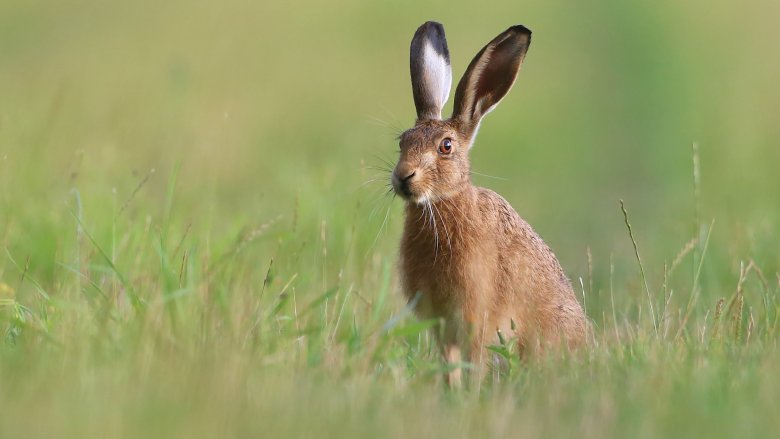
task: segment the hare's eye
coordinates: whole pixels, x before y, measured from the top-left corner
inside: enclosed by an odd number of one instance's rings
[[[442,154],[447,155],[445,154],[450,154],[452,150],[452,141],[450,138],[446,138],[441,141],[441,142],[438,148],[439,153]]]

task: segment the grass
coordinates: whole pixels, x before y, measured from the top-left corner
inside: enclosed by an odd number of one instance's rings
[[[162,213],[159,220],[128,215],[142,189],[131,191],[127,203],[108,203],[99,222],[84,214],[86,201],[73,190],[67,202],[54,211],[58,246],[50,280],[39,280],[33,257],[18,256],[7,245],[0,286],[4,343],[0,352],[2,425],[0,436],[109,436],[210,437],[221,435],[432,437],[504,436],[521,432],[525,436],[607,436],[770,435],[774,431],[780,383],[776,378],[778,311],[778,285],[753,260],[744,262],[737,277],[721,287],[717,302],[702,300],[700,294],[676,283],[677,271],[691,262],[694,248],[702,248],[695,278],[710,262],[706,244],[691,241],[664,272],[664,286],[658,289],[626,279],[589,279],[581,284],[594,333],[588,350],[567,358],[538,359],[523,365],[513,360],[509,371],[463,393],[448,392],[440,379],[443,369],[427,329],[437,322],[416,321],[398,299],[392,255],[369,250],[374,243],[357,240],[355,228],[341,238],[347,240],[343,252],[332,253],[327,221],[309,234],[296,233],[292,215],[252,226],[194,232],[192,226]],[[624,297],[630,289],[648,296],[649,302]],[[6,240],[20,227],[9,225]],[[673,301],[675,294],[691,300]],[[660,311],[656,322],[651,306]],[[168,203],[175,204],[175,188]]]
[[[522,12],[510,1],[492,12],[479,5],[345,2],[339,9],[310,4],[300,10],[273,4],[181,2],[105,6],[83,0],[68,3],[10,2],[0,10],[0,166],[0,437],[210,437],[219,436],[328,437],[697,437],[772,436],[778,428],[780,381],[777,377],[780,270],[776,166],[778,160],[775,81],[780,68],[763,33],[773,30],[774,3],[755,1],[747,8],[666,2],[647,8],[605,1],[586,6],[526,5]],[[511,362],[508,370],[465,392],[448,392],[430,330],[437,322],[416,320],[400,297],[395,266],[402,204],[385,193],[385,168],[395,160],[393,135],[411,123],[412,112],[405,67],[407,45],[416,24],[435,16],[446,24],[456,77],[481,44],[505,27],[509,12],[534,30],[534,44],[517,86],[484,124],[473,153],[476,182],[501,192],[554,248],[587,309],[593,332],[588,349],[575,355]],[[719,32],[735,19],[751,23],[725,41]],[[492,351],[504,356],[510,347],[496,345]],[[721,50],[730,51],[732,62],[722,63]],[[596,38],[585,49],[582,35]]]

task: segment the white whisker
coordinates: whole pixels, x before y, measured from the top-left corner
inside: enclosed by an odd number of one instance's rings
[[[439,242],[438,230],[436,225],[435,214],[434,216],[432,205],[430,201],[426,201],[426,206],[430,214],[434,235],[434,251],[435,249],[434,258],[434,264],[435,264],[438,256]]]
[[[508,181],[509,180],[508,178],[500,177],[482,173],[477,172],[472,170],[471,172],[470,170],[470,174],[478,175],[481,176],[495,179],[504,181]]]
[[[375,178],[372,178],[363,182],[358,188],[362,188],[372,183],[383,181],[386,182],[385,186],[389,186],[390,185],[389,180],[386,176],[375,176]]]
[[[395,193],[394,195],[388,199],[386,211],[383,222],[380,226],[374,239],[371,245],[367,251],[366,256],[374,249],[382,233],[384,228],[386,232],[386,226],[392,207],[392,203],[395,197]],[[388,191],[383,194],[382,198],[386,198],[392,191]],[[371,217],[370,215],[369,220],[376,211],[379,206],[372,211]]]
[[[448,249],[451,253],[452,252],[452,248],[451,241],[446,222],[443,216],[436,205],[434,203],[432,206],[439,215],[440,219],[441,218],[447,240]]]
[[[369,202],[370,205],[374,205],[368,217],[369,221],[371,221],[378,210],[383,205],[379,202],[386,198],[392,191],[392,189],[385,191],[381,189],[379,191],[375,191],[375,193],[381,191],[379,195]]]

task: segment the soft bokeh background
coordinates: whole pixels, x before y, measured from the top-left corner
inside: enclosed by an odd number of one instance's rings
[[[472,156],[475,171],[495,177],[475,176],[475,182],[503,194],[556,251],[570,277],[593,293],[589,313],[598,326],[608,312],[606,291],[613,285],[620,315],[641,321],[644,293],[619,201],[624,199],[657,306],[663,303],[664,269],[683,251],[670,304],[683,307],[700,284],[705,304],[696,314],[704,318],[719,297],[728,297],[736,287],[741,263],[753,259],[764,278],[765,293],[777,283],[780,175],[780,59],[776,33],[780,3],[774,0],[718,1],[461,2],[378,1],[298,2],[202,1],[132,2],[5,0],[0,3],[0,259],[0,282],[39,319],[37,330],[66,347],[88,318],[67,312],[89,280],[108,292],[121,291],[118,271],[147,299],[164,290],[178,298],[191,288],[214,284],[206,274],[225,265],[217,307],[243,309],[232,300],[268,285],[278,293],[291,286],[306,303],[333,285],[348,286],[372,302],[380,285],[390,285],[385,314],[392,315],[404,306],[395,292],[394,261],[402,214],[400,201],[381,196],[386,175],[373,168],[396,158],[396,135],[414,123],[408,71],[408,45],[415,28],[430,18],[445,24],[456,81],[474,54],[488,41],[511,24],[522,23],[533,30],[533,43],[515,88],[483,124]],[[693,143],[699,144],[700,197],[694,195]],[[25,370],[30,363],[10,352],[6,370]],[[40,289],[61,300],[56,306],[38,303]],[[699,256],[707,250],[701,276],[694,282]],[[307,392],[288,383],[281,388],[299,396]],[[39,340],[25,345],[41,359]],[[62,399],[84,393],[64,386]],[[181,390],[159,374],[153,381]],[[272,258],[276,281],[265,276]],[[69,322],[59,334],[54,320]],[[87,376],[79,368],[64,377]],[[29,391],[15,390],[36,405]],[[106,328],[88,327],[94,337]],[[712,223],[709,246],[703,243]],[[116,323],[133,319],[122,313]]]
[[[138,198],[161,201],[172,169],[180,164],[176,214],[191,219],[195,226],[215,228],[218,222],[288,216],[299,201],[303,225],[349,216],[367,178],[365,166],[378,164],[376,157],[395,159],[395,135],[413,122],[407,58],[410,35],[423,20],[437,19],[446,25],[456,78],[483,44],[510,24],[524,23],[534,31],[533,45],[516,87],[485,122],[473,154],[474,170],[503,179],[475,178],[507,197],[553,246],[574,276],[582,271],[587,245],[599,256],[629,251],[617,200],[623,198],[635,220],[641,242],[685,243],[694,226],[691,144],[698,141],[701,149],[703,222],[716,218],[719,237],[756,234],[754,246],[776,225],[780,128],[780,63],[774,36],[780,5],[774,1],[722,2],[494,2],[490,4],[439,2],[309,2],[294,6],[268,2],[54,2],[9,0],[0,7],[0,83],[3,221],[36,211],[33,224],[20,225],[29,233],[44,233],[72,187],[79,187],[88,210],[109,204],[114,186],[121,202],[152,167],[156,172]],[[390,250],[399,225],[397,208],[390,234],[380,239],[383,250]],[[676,247],[645,249],[670,259]],[[14,233],[13,245],[24,247],[24,237]]]

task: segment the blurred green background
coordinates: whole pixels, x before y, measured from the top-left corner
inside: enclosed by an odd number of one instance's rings
[[[11,300],[16,314],[2,314],[6,340],[0,359],[0,411],[23,417],[41,394],[60,395],[43,412],[56,418],[69,401],[84,398],[92,415],[107,419],[106,431],[60,419],[69,434],[138,434],[164,417],[196,419],[171,408],[191,397],[199,422],[183,430],[176,420],[161,435],[220,433],[233,408],[241,415],[235,434],[256,432],[252,410],[280,415],[287,432],[338,431],[340,424],[322,413],[308,425],[284,422],[307,397],[325,404],[333,389],[312,384],[300,368],[322,360],[288,355],[307,330],[298,326],[298,304],[311,301],[335,285],[352,328],[351,338],[339,338],[342,313],[324,325],[334,335],[309,350],[349,351],[353,357],[311,371],[320,375],[330,368],[343,380],[392,375],[388,401],[414,408],[385,417],[433,423],[417,432],[468,434],[487,428],[479,419],[462,428],[446,422],[465,413],[495,416],[508,407],[501,396],[475,410],[433,397],[399,370],[415,370],[421,358],[434,362],[434,353],[404,354],[407,344],[393,341],[369,357],[352,350],[360,326],[396,315],[402,307],[393,270],[402,215],[401,202],[382,195],[387,175],[374,168],[397,157],[397,135],[415,122],[408,69],[409,43],[415,28],[428,19],[444,23],[456,82],[478,49],[508,26],[521,23],[533,30],[533,42],[515,88],[484,121],[471,156],[476,171],[475,182],[501,193],[553,248],[575,285],[591,294],[588,312],[600,334],[620,321],[648,330],[645,295],[618,200],[624,199],[658,310],[673,283],[670,308],[683,309],[693,292],[704,298],[689,334],[694,340],[720,297],[730,297],[738,283],[740,264],[753,260],[764,279],[748,281],[746,288],[764,292],[745,313],[764,308],[762,334],[775,346],[770,319],[779,277],[780,105],[777,0],[718,1],[498,1],[494,2],[344,1],[333,2],[4,0],[0,4],[0,290],[0,299]],[[693,368],[665,378],[652,373],[669,359],[648,348],[654,361],[618,363],[619,379],[573,371],[543,372],[516,383],[521,390],[510,410],[525,410],[517,422],[541,422],[528,435],[546,436],[558,413],[577,413],[562,431],[625,435],[641,425],[648,437],[685,431],[686,418],[715,433],[739,432],[747,423],[708,424],[734,411],[721,384],[733,379],[728,360],[702,376]],[[280,345],[254,350],[232,349],[252,314],[278,298],[282,312],[296,323],[279,323]],[[334,416],[380,417],[386,408],[366,381],[359,381],[333,409]],[[659,381],[661,395],[693,405],[712,402],[700,410],[677,415],[620,398],[653,398]],[[204,349],[219,345],[220,356],[240,358],[227,373],[217,362],[197,362],[187,379],[176,374]],[[752,401],[772,362],[758,354],[740,401]],[[261,393],[270,386],[291,397],[275,406],[270,399],[243,399],[230,392],[245,386]],[[97,383],[104,383],[138,415],[133,421],[108,408]],[[164,311],[135,314],[122,305],[128,293]],[[566,400],[567,385],[584,384],[592,398]],[[698,144],[701,196],[695,197],[692,146]],[[280,375],[253,375],[257,363],[282,365]],[[100,367],[113,356],[130,365],[113,375]],[[207,416],[212,395],[237,404]],[[53,376],[45,364],[73,357],[71,350],[83,352]],[[556,381],[561,401],[530,383]],[[150,384],[133,393],[136,364]],[[601,428],[587,424],[592,409],[608,421]],[[621,319],[607,317],[612,289]],[[663,274],[680,252],[679,268],[670,280]],[[591,368],[611,368],[605,352]],[[288,292],[296,291],[298,303],[281,305]],[[701,277],[694,281],[700,256],[706,251]],[[204,388],[193,398],[189,386],[204,381]],[[409,434],[405,429],[384,429],[385,436]],[[375,307],[364,315],[361,310],[360,299]],[[634,385],[641,390],[624,397],[623,390]],[[771,404],[749,414],[761,418]],[[547,401],[536,409],[522,401]],[[106,306],[90,296],[106,295]],[[707,249],[703,242],[714,221]]]
[[[474,170],[502,179],[476,177],[476,182],[499,191],[538,229],[574,274],[582,271],[587,246],[600,256],[629,251],[617,200],[624,198],[637,226],[640,244],[660,240],[681,245],[692,235],[694,211],[690,144],[698,141],[701,150],[703,222],[716,218],[720,238],[746,235],[746,252],[777,224],[779,179],[774,168],[780,159],[780,63],[774,38],[780,7],[775,1],[711,2],[473,2],[306,2],[294,6],[268,2],[56,2],[8,0],[0,8],[0,133],[3,221],[35,212],[26,232],[37,232],[72,187],[78,187],[93,206],[106,201],[116,186],[121,202],[152,167],[157,171],[139,197],[160,201],[173,166],[181,164],[177,196],[184,216],[199,224],[249,217],[288,216],[299,199],[305,222],[343,217],[365,193],[357,188],[368,178],[364,167],[377,164],[376,156],[395,160],[396,135],[414,122],[408,73],[408,43],[417,25],[430,18],[443,22],[447,31],[456,81],[480,46],[509,25],[522,22],[534,31],[533,45],[516,87],[485,122],[473,152]],[[381,249],[391,249],[399,225],[397,208],[387,238],[381,237]],[[657,258],[670,258],[675,246],[659,250]]]

